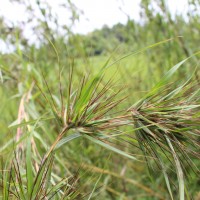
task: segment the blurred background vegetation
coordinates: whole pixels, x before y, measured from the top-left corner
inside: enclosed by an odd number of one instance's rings
[[[0,110],[1,115],[0,120],[0,150],[3,160],[12,155],[13,148],[17,148],[22,143],[27,143],[24,135],[32,129],[34,140],[32,144],[32,161],[37,163],[43,156],[47,148],[54,142],[59,129],[57,124],[49,115],[48,110],[50,106],[46,104],[40,90],[48,93],[49,89],[57,106],[61,106],[59,70],[63,70],[62,81],[62,88],[66,96],[69,78],[69,69],[73,66],[74,74],[74,87],[79,84],[84,73],[93,75],[97,73],[110,57],[111,66],[105,76],[108,81],[114,74],[114,81],[118,81],[117,88],[125,84],[124,93],[129,94],[126,103],[118,106],[119,111],[127,108],[146,94],[163,76],[171,67],[198,51],[200,42],[200,0],[188,0],[188,7],[186,15],[171,12],[168,6],[171,0],[140,0],[140,20],[136,21],[127,14],[127,24],[118,23],[112,27],[104,26],[87,34],[74,33],[73,28],[76,22],[85,14],[70,0],[58,6],[66,10],[68,18],[65,24],[60,24],[57,14],[48,0],[10,0],[13,6],[22,6],[26,11],[26,15],[22,21],[12,22],[0,13],[0,43],[3,47],[0,52],[0,95],[1,99]],[[150,175],[147,165],[143,162],[134,162],[109,151],[85,139],[77,139],[64,146],[56,155],[56,163],[53,177],[57,180],[63,175],[70,177],[74,175],[82,177],[73,182],[75,191],[81,191],[83,195],[73,199],[148,199],[170,199],[170,195],[167,190],[162,173],[156,171]],[[184,82],[194,73],[194,79],[198,85],[200,81],[199,66],[199,56],[194,56],[179,69],[174,77],[169,81],[173,88]],[[186,168],[189,173],[188,193],[193,199],[200,200],[200,178],[193,173],[191,168]],[[128,142],[121,144],[123,138],[118,138],[111,142],[116,146],[130,153],[139,155],[140,159],[144,161],[140,151],[135,146],[130,150]],[[174,199],[178,199],[175,174],[172,170],[170,176],[173,181],[173,189]],[[23,123],[44,118],[39,124],[29,124],[25,127],[17,126],[17,124]],[[23,33],[28,26],[30,37]],[[199,167],[200,163],[197,158],[192,161]],[[15,137],[22,131],[21,139]],[[46,88],[45,80],[49,84]],[[167,167],[172,166],[169,162]],[[88,195],[92,192],[92,196]]]

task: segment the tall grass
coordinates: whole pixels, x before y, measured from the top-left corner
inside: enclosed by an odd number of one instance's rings
[[[110,58],[99,71],[95,68],[95,72],[88,73],[80,72],[73,61],[69,67],[57,70],[51,69],[49,73],[46,68],[41,70],[31,62],[23,58],[23,54],[15,57],[21,61],[21,78],[16,71],[7,69],[4,65],[1,69],[3,73],[2,77],[8,83],[0,90],[4,92],[14,84],[18,84],[18,94],[11,97],[18,100],[19,107],[17,112],[16,106],[13,114],[16,119],[13,123],[10,123],[8,131],[10,138],[1,148],[1,195],[3,199],[114,199],[177,199],[192,198],[193,194],[197,189],[192,186],[196,180],[194,176],[199,173],[199,129],[200,125],[199,100],[199,84],[195,77],[195,72],[189,75],[187,79],[176,79],[175,75],[189,58],[182,61],[173,67],[140,99],[136,98],[134,91],[136,83],[130,79],[124,83],[125,78],[114,73],[113,66],[134,53],[110,62]],[[136,55],[158,44],[147,47],[136,53]],[[144,169],[148,165],[148,172]],[[152,185],[150,179],[154,179]],[[144,198],[139,196],[144,194]],[[12,94],[11,90],[8,94]]]

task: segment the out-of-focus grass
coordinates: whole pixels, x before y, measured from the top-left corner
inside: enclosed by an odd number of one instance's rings
[[[73,80],[71,98],[72,102],[80,84],[84,74],[94,77],[104,65],[110,57],[106,56],[85,58],[78,58],[73,60],[66,60],[66,65],[60,66],[62,69],[62,85],[60,90],[59,79],[59,69],[57,61],[53,64],[46,59],[46,62],[34,61],[22,56],[5,55],[1,57],[1,68],[3,80],[0,87],[1,103],[0,112],[1,110],[0,127],[2,132],[0,141],[1,145],[1,154],[4,159],[10,154],[10,151],[17,146],[17,152],[26,150],[26,143],[30,145],[29,137],[32,137],[32,154],[26,162],[31,162],[35,166],[32,173],[29,165],[25,164],[21,167],[28,167],[30,174],[33,173],[35,178],[38,176],[36,172],[40,162],[47,150],[55,141],[60,130],[60,126],[54,118],[60,117],[59,113],[50,112],[52,105],[48,104],[41,92],[45,94],[50,102],[54,101],[55,107],[61,108],[62,102],[60,98],[62,89],[63,100],[68,103],[69,93],[69,70],[73,65]],[[66,138],[63,145],[56,152],[52,173],[52,182],[57,182],[65,177],[72,181],[68,184],[74,189],[66,194],[70,194],[73,190],[83,194],[87,200],[92,193],[93,199],[168,199],[169,195],[165,186],[161,170],[153,175],[153,180],[148,171],[141,151],[139,150],[136,138],[131,136],[132,127],[128,126],[125,129],[117,128],[108,131],[107,134],[114,137],[108,138],[107,143],[103,143],[106,135],[97,135],[100,139],[85,137]],[[111,77],[115,84],[114,87],[109,88],[105,98],[112,92],[124,86],[121,96],[119,98],[123,97],[128,94],[125,102],[121,103],[115,111],[125,111],[132,105],[146,95],[146,94],[163,76],[170,68],[168,61],[162,60],[149,60],[148,53],[144,52],[135,56],[131,56],[116,63],[106,70],[103,81],[99,83],[101,89]],[[170,77],[171,91],[186,81],[192,75],[189,72],[193,71],[193,61],[189,60],[187,63],[180,67],[181,72],[177,71],[174,77]],[[23,131],[22,142],[22,147],[15,143],[16,139],[16,135],[19,131]],[[129,156],[122,156],[122,150],[127,155],[136,156],[142,162],[132,161],[127,158]],[[110,59],[109,63],[113,63],[121,57],[115,53]],[[188,189],[190,194],[197,192],[198,187],[192,187]],[[24,170],[22,175],[24,184],[28,184]],[[197,180],[193,174],[190,179],[192,183],[197,184]],[[173,183],[177,184],[175,176],[172,170],[171,177]],[[165,167],[173,170],[172,164],[169,162]],[[177,193],[178,189],[172,186],[172,193]],[[153,161],[153,156],[149,156],[151,165]],[[69,130],[69,134],[73,134],[73,130]],[[167,159],[163,158],[163,162],[167,163]],[[198,161],[194,160],[197,166],[199,165]],[[115,137],[118,133],[122,137]],[[21,127],[16,124],[22,123]],[[188,167],[187,171],[192,171]],[[38,185],[42,184],[39,180]],[[178,198],[177,194],[174,198]]]

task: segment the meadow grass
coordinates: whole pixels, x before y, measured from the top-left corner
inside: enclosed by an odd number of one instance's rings
[[[67,61],[67,66],[59,66],[58,61],[53,64],[41,62],[35,63],[19,54],[1,56],[2,83],[0,88],[1,100],[1,126],[2,133],[0,141],[1,145],[1,192],[2,199],[115,199],[191,199],[198,191],[198,178],[195,174],[199,174],[199,128],[200,122],[199,105],[199,84],[193,71],[197,70],[193,65],[191,59],[187,58],[172,67],[166,61],[150,61],[145,52],[122,59],[117,54],[112,56],[83,58]]]

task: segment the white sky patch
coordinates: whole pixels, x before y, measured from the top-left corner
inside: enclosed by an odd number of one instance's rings
[[[121,23],[125,24],[127,21],[127,16],[123,13],[124,12],[131,16],[131,18],[136,19],[134,20],[139,20],[139,4],[140,0],[130,0],[124,1],[124,4],[122,1],[112,0],[100,0],[102,1],[86,0],[81,1],[79,0],[74,0],[75,5],[83,11],[84,13],[80,20],[76,25],[74,31],[80,33],[85,33],[90,32],[95,29],[99,29],[104,25],[106,24],[110,27],[114,25],[114,24]],[[120,9],[120,7],[124,11],[122,12]]]
[[[0,0],[0,16],[5,16],[8,20],[13,22],[14,23],[18,20],[22,21],[24,18],[24,13],[25,9],[21,6],[17,4],[17,7],[15,3],[10,3],[9,1],[5,0]]]
[[[125,24],[127,21],[127,15],[132,19],[138,21],[140,20],[140,16],[139,14],[140,8],[139,6],[140,0],[103,0],[99,1],[89,0],[74,0],[75,5],[84,12],[84,14],[81,18],[79,22],[75,24],[74,30],[75,32],[80,33],[87,33],[92,31],[95,29],[99,29],[105,24],[109,26],[110,27],[117,23],[120,23]],[[166,0],[167,4],[172,14],[174,15],[175,13],[182,14],[185,16],[188,9],[188,5],[187,0],[181,0],[181,4],[179,0]]]
[[[115,24],[120,23],[124,24],[128,21],[128,16],[140,23],[140,7],[139,5],[141,0],[77,0],[72,0],[76,7],[84,13],[80,15],[80,19],[75,24],[72,31],[76,33],[86,34],[93,31],[93,30],[102,28],[105,25],[111,27]],[[29,44],[36,44],[37,38],[36,34],[31,30],[38,21],[32,16],[32,22],[27,24],[26,22],[28,19],[28,14],[25,7],[16,3],[12,3],[8,0],[0,0],[0,16],[4,16],[7,20],[6,21],[9,26],[14,27],[19,21],[24,31],[22,32],[26,38],[29,38]],[[70,24],[71,11],[70,11],[65,8],[60,6],[60,4],[66,4],[66,0],[41,0],[41,7],[45,6],[45,1],[53,8],[53,13],[57,16],[59,24],[69,26]],[[187,17],[188,5],[187,0],[165,0],[172,14],[175,15],[175,13],[182,14],[185,18]],[[27,0],[26,3],[31,3],[34,10],[34,15],[42,19],[43,17],[40,12],[37,5],[35,0]],[[0,52],[10,51],[9,48],[2,44],[4,42],[0,40]]]
[[[140,20],[139,11],[139,6],[140,0],[103,0],[99,1],[95,0],[73,0],[72,2],[81,10],[83,11],[84,15],[81,15],[79,22],[75,23],[74,32],[79,33],[87,33],[92,31],[95,29],[100,29],[103,25],[107,25],[110,27],[117,23],[121,23],[126,24],[128,17],[127,19],[126,13],[132,19],[138,21]],[[0,15],[2,15],[14,23],[18,21],[22,21],[26,19],[26,14],[25,10],[23,6],[16,6],[17,4],[10,3],[9,0],[0,0]],[[69,21],[70,13],[65,9],[59,7],[59,4],[66,2],[65,0],[48,0],[47,2],[49,3],[58,15],[58,20],[60,24],[64,24],[68,25]],[[173,14],[177,13],[182,14],[186,17],[187,5],[187,0],[181,0],[167,0],[167,5],[168,3],[169,8]],[[35,2],[34,0],[29,2]],[[29,31],[27,30],[27,31],[29,35]]]

